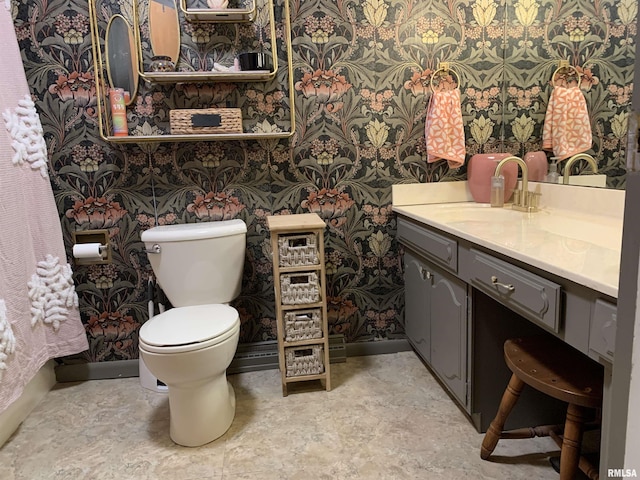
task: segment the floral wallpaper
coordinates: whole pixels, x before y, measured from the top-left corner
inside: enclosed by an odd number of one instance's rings
[[[613,187],[624,188],[624,153],[635,49],[637,1],[621,0],[290,0],[294,106],[290,102],[282,0],[276,1],[276,38],[271,38],[267,7],[260,2],[255,24],[236,25],[182,23],[180,70],[208,70],[215,63],[229,64],[238,52],[277,44],[280,68],[274,81],[260,83],[155,85],[142,81],[127,114],[130,135],[167,133],[170,108],[241,107],[245,131],[290,131],[292,117],[297,127],[292,139],[148,144],[143,146],[110,143],[100,138],[96,81],[87,0],[13,0],[15,27],[31,89],[41,117],[49,152],[49,169],[69,254],[75,230],[108,229],[114,261],[108,265],[74,266],[74,277],[91,349],[74,361],[107,361],[137,358],[137,331],[147,318],[147,284],[152,273],[140,241],[140,232],[154,225],[242,218],[248,225],[247,249],[242,294],[234,303],[241,315],[243,343],[275,339],[276,330],[267,215],[316,212],[326,221],[327,284],[330,331],[345,335],[347,342],[381,341],[403,336],[404,291],[401,247],[396,243],[396,221],[391,209],[392,184],[464,180],[467,168],[449,169],[446,162],[426,163],[424,127],[430,80],[441,62],[448,61],[453,72],[444,72],[444,81],[460,81],[468,160],[476,152],[508,151],[520,155],[540,148],[542,123],[558,60],[565,59],[580,72],[593,128],[593,152]],[[126,0],[97,2],[101,36],[111,15],[119,12],[131,19],[131,6]],[[145,63],[150,55],[144,15],[140,31]],[[561,71],[554,81],[571,81]]]

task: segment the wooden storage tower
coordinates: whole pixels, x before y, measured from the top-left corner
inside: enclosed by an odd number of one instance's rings
[[[330,370],[325,279],[324,236],[325,222],[316,214],[296,214],[266,217],[271,234],[277,326],[279,361],[284,397],[288,394],[287,387],[289,383],[312,380],[321,380],[328,392],[330,388]]]

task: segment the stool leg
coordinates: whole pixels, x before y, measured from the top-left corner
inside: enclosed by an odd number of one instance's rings
[[[578,468],[583,430],[583,424],[585,420],[585,411],[582,407],[572,404],[568,405],[565,427],[563,437],[560,460],[560,480],[573,480]]]
[[[492,421],[484,437],[481,448],[481,458],[485,460],[492,454],[500,438],[507,418],[517,401],[525,384],[514,374],[513,374],[503,395],[496,416]]]

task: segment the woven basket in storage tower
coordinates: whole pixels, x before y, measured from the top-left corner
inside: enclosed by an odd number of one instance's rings
[[[288,312],[284,314],[284,320],[285,340],[288,342],[320,338],[322,337],[321,313],[320,309],[311,309],[309,310],[301,310]]]
[[[242,114],[240,109],[232,108],[212,108],[208,109],[178,109],[170,111],[170,120],[171,134],[227,134],[242,133]]]
[[[300,273],[285,273],[280,275],[281,293],[281,301],[283,304],[292,305],[316,303],[320,301],[320,294],[319,289],[318,276],[316,272],[302,272]]]
[[[315,233],[281,236],[278,238],[279,258],[279,262],[280,266],[285,267],[311,265],[319,265],[317,242]]]
[[[285,348],[286,377],[320,374],[324,372],[323,349],[323,345],[313,345],[309,346]]]

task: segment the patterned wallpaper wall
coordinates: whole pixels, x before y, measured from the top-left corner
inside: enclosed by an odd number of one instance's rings
[[[612,186],[624,186],[624,149],[635,46],[637,0],[585,0],[291,0],[293,40],[296,134],[290,141],[168,143],[149,150],[106,143],[98,135],[96,94],[86,0],[13,0],[15,25],[29,82],[41,116],[49,151],[49,166],[68,252],[73,230],[108,228],[113,248],[113,263],[106,266],[76,266],[74,273],[90,347],[83,360],[104,361],[137,358],[137,331],[147,317],[146,286],[151,271],[142,249],[139,232],[157,223],[162,224],[241,218],[248,224],[247,256],[242,295],[235,303],[242,317],[241,343],[275,339],[273,284],[265,216],[274,213],[317,212],[327,223],[327,278],[330,332],[344,334],[348,342],[385,340],[403,335],[402,250],[395,240],[396,224],[391,208],[391,184],[465,179],[466,167],[451,171],[445,162],[426,163],[424,121],[430,76],[441,61],[449,61],[460,78],[468,158],[475,152],[506,151],[521,155],[540,148],[541,125],[551,89],[550,80],[560,58],[567,59],[584,73],[583,86],[592,120],[595,153]],[[169,107],[241,105],[247,130],[289,129],[289,110],[285,68],[274,82],[242,85],[218,84],[155,88],[143,84],[127,115],[131,134],[166,130]],[[222,26],[183,25],[181,69],[202,65],[203,52],[224,41]],[[237,39],[210,62],[225,60],[244,45],[270,44],[268,27],[240,26]],[[283,26],[279,22],[276,35],[281,38]]]

